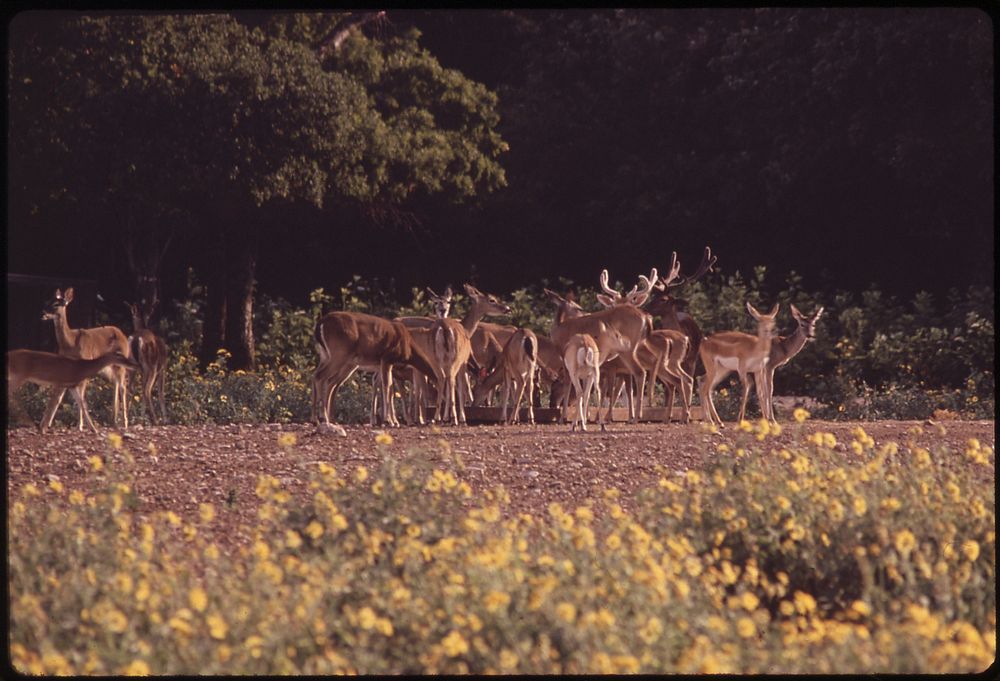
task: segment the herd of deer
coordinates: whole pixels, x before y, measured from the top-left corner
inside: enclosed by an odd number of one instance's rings
[[[757,335],[731,331],[704,336],[674,291],[710,271],[716,260],[707,246],[701,263],[692,275],[682,276],[675,252],[667,275],[661,278],[655,268],[626,294],[611,288],[607,270],[601,273],[600,311],[587,313],[572,299],[544,289],[558,310],[548,337],[536,335],[532,330],[482,321],[486,316],[508,314],[512,309],[494,296],[465,285],[471,304],[461,321],[448,317],[453,295],[450,286],[442,296],[428,289],[436,316],[387,319],[358,312],[329,312],[317,321],[314,335],[319,361],[313,377],[312,418],[320,428],[334,428],[330,418],[338,389],[359,369],[374,373],[370,421],[396,426],[393,379],[410,380],[409,400],[402,402],[407,423],[425,424],[425,409],[433,404],[435,421],[465,423],[465,405],[490,403],[497,388],[502,389],[502,418],[507,423],[519,421],[522,401],[526,402],[528,419],[533,423],[537,388],[544,384],[550,389],[550,405],[572,415],[572,429],[586,430],[591,394],[596,393],[600,428],[606,429],[602,395],[608,399],[607,415],[625,389],[630,423],[641,418],[645,392],[651,404],[657,382],[664,384],[666,400],[665,421],[671,418],[676,391],[680,393],[683,423],[689,422],[696,364],[700,357],[705,373],[699,392],[705,420],[722,425],[712,400],[713,389],[734,370],[739,374],[743,389],[739,420],[744,418],[752,374],[763,416],[774,421],[772,400],[774,371],[795,356],[813,336],[822,307],[809,317],[790,307],[798,326],[789,337],[776,336],[777,305],[765,315],[747,303],[747,309],[757,322]],[[135,331],[129,338],[114,325],[75,330],[67,323],[66,308],[73,299],[73,289],[57,290],[41,317],[54,323],[58,353],[16,349],[7,353],[8,400],[25,381],[54,388],[38,430],[49,427],[67,389],[78,405],[79,425],[97,430],[86,409],[85,394],[88,381],[99,375],[114,384],[113,420],[128,428],[127,389],[129,371],[142,370],[142,402],[153,424],[166,421],[164,390],[167,349],[163,340],[147,327],[148,316],[128,302]],[[154,410],[152,392],[158,391],[160,412]],[[654,329],[654,315],[660,317],[663,328]]]
[[[85,422],[93,431],[98,431],[86,408],[85,394],[88,381],[99,375],[114,385],[113,417],[116,426],[119,422],[119,410],[122,416],[123,427],[128,428],[128,409],[127,388],[129,371],[140,369],[142,373],[142,397],[146,412],[153,423],[166,421],[164,386],[167,358],[167,348],[163,340],[145,325],[149,317],[142,313],[137,305],[126,303],[132,315],[134,334],[128,338],[118,327],[107,326],[75,330],[68,325],[66,308],[74,297],[73,287],[63,291],[57,289],[53,298],[46,306],[41,319],[54,322],[58,353],[20,349],[7,352],[8,404],[13,404],[13,394],[26,382],[53,388],[38,430],[43,431],[52,424],[56,411],[68,389],[78,406],[80,430]],[[158,416],[154,410],[152,396],[154,387],[158,394],[160,411]]]
[[[528,421],[534,421],[533,405],[536,382],[549,384],[551,407],[561,406],[564,417],[573,398],[572,429],[587,430],[587,410],[592,393],[596,391],[600,429],[605,429],[602,395],[608,398],[608,414],[625,388],[630,423],[640,419],[647,384],[650,403],[658,380],[664,384],[666,399],[665,419],[670,419],[676,391],[680,392],[683,422],[689,422],[696,363],[700,357],[706,372],[699,391],[705,419],[723,425],[712,401],[712,390],[733,371],[738,372],[744,392],[738,419],[744,419],[752,374],[763,416],[773,421],[773,374],[815,337],[815,325],[824,308],[807,317],[791,306],[797,329],[787,337],[776,336],[777,305],[765,315],[747,303],[747,309],[757,322],[757,335],[733,331],[704,336],[673,291],[711,271],[716,259],[707,246],[701,264],[692,275],[682,276],[675,252],[667,276],[659,277],[655,268],[626,294],[611,288],[607,270],[601,272],[599,301],[605,309],[587,314],[574,300],[544,289],[558,309],[547,339],[528,329],[482,321],[485,316],[508,314],[511,308],[494,297],[466,284],[471,306],[461,321],[448,318],[453,295],[450,288],[441,296],[428,289],[436,317],[400,317],[390,320],[357,312],[331,312],[319,319],[314,333],[319,359],[313,382],[313,419],[319,426],[333,428],[330,418],[338,389],[359,369],[374,372],[371,420],[398,426],[393,399],[393,372],[412,383],[409,403],[402,402],[406,422],[424,424],[424,408],[433,400],[436,420],[465,423],[465,404],[488,402],[497,388],[502,388],[502,419],[516,423],[526,392]],[[654,329],[654,315],[661,317],[663,328]],[[473,388],[469,369],[479,378]],[[437,398],[427,400],[433,386]]]

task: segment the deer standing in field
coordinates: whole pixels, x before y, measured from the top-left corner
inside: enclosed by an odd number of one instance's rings
[[[689,340],[689,348],[682,365],[685,372],[695,378],[700,345],[703,335],[699,326],[687,311],[687,301],[674,295],[674,291],[685,285],[698,280],[708,272],[712,272],[718,257],[712,255],[710,247],[706,246],[701,262],[695,272],[686,276],[681,275],[676,252],[672,253],[672,260],[667,276],[660,278],[654,286],[659,292],[652,297],[645,310],[661,319],[661,328],[682,332]]]
[[[315,327],[314,335],[319,361],[313,377],[313,418],[318,426],[331,426],[330,416],[334,407],[336,394],[342,384],[359,368],[379,372],[383,423],[399,426],[391,407],[392,367],[397,364],[409,365],[436,382],[436,372],[433,359],[414,342],[408,329],[403,323],[388,320],[362,313],[350,312],[330,312],[320,318]]]
[[[81,329],[70,328],[67,319],[67,306],[74,300],[74,291],[71,286],[64,291],[58,289],[43,313],[42,320],[53,321],[59,354],[67,357],[79,359],[95,359],[113,350],[119,352],[126,357],[130,356],[129,342],[124,333],[115,326],[106,326]],[[128,403],[127,394],[128,368],[119,364],[109,363],[98,374],[114,385],[113,409],[113,423],[118,424],[119,404],[121,409],[124,428],[128,428]],[[79,410],[79,429],[83,430],[84,420],[84,411],[82,406]],[[79,386],[81,398],[85,397],[87,382]]]
[[[479,330],[484,316],[507,314],[511,311],[510,307],[491,294],[484,293],[466,283],[464,288],[472,303],[460,322],[442,317],[437,319],[417,318],[403,318],[405,325],[413,327],[434,327],[435,359],[439,355],[442,361],[439,365],[444,382],[438,385],[439,395],[435,418],[443,420],[447,417],[456,423],[465,423],[464,407],[466,400],[472,400],[467,373],[464,368],[468,363],[482,364],[475,354],[473,338],[489,338],[488,334],[479,335]],[[445,293],[450,305],[450,288]],[[440,406],[442,402],[442,392],[444,392],[444,407]]]
[[[134,332],[128,339],[132,356],[136,358],[142,373],[142,394],[143,404],[151,422],[155,425],[166,422],[165,397],[165,381],[168,353],[166,345],[162,338],[147,327],[146,318],[137,304],[124,302],[132,317]],[[154,388],[158,394],[160,410],[159,418],[155,411],[152,396]]]
[[[686,423],[690,422],[690,406],[693,389],[693,380],[683,368],[681,364],[688,350],[689,340],[683,333],[672,330],[659,329],[651,332],[650,337],[640,345],[637,354],[637,359],[648,375],[648,403],[652,405],[654,397],[654,390],[657,380],[663,382],[666,389],[666,396],[664,423],[671,421],[675,391],[680,390],[683,411],[681,422]],[[603,391],[609,395],[608,419],[611,418],[611,409],[628,375],[628,371],[617,358],[608,362],[603,368],[604,387]]]
[[[773,339],[767,364],[761,372],[754,373],[758,391],[758,397],[764,417],[775,423],[773,400],[774,374],[777,368],[785,365],[804,348],[807,343],[815,340],[815,325],[825,309],[821,305],[812,316],[803,315],[795,306],[790,305],[791,314],[797,323],[795,331],[790,336],[779,336]],[[749,391],[745,390],[743,396],[740,413],[744,413]],[[766,393],[762,394],[761,385],[766,388]]]
[[[757,335],[734,331],[719,332],[703,339],[699,352],[706,374],[701,385],[700,395],[706,419],[722,427],[723,425],[712,400],[712,393],[717,384],[733,371],[738,372],[743,388],[743,401],[738,419],[742,421],[745,414],[745,406],[750,387],[748,373],[758,373],[762,379],[757,386],[763,414],[769,413],[764,397],[768,392],[766,367],[769,361],[773,338],[775,334],[775,321],[779,308],[778,303],[768,314],[761,314],[747,301],[747,310],[757,322]]]
[[[109,352],[92,359],[79,359],[53,353],[29,350],[15,350],[7,352],[8,403],[13,404],[14,394],[24,383],[29,382],[42,386],[51,386],[53,390],[38,428],[40,433],[51,426],[57,409],[68,389],[78,407],[82,419],[93,431],[98,432],[86,408],[83,388],[87,381],[112,366],[123,369],[135,369],[139,366],[134,360],[109,347]]]
[[[502,410],[504,423],[517,423],[520,419],[520,405],[526,389],[528,396],[528,418],[530,423],[534,425],[534,413],[532,397],[539,353],[539,344],[535,333],[529,329],[523,328],[512,334],[502,352],[500,369],[503,373],[503,387]],[[516,395],[513,402],[513,411],[508,419],[508,399],[511,394]]]
[[[575,391],[576,404],[573,413],[571,431],[575,431],[578,422],[583,432],[587,431],[588,409],[592,390],[596,388],[598,407],[598,418],[601,430],[605,431],[606,427],[600,411],[601,397],[600,383],[601,361],[598,345],[589,334],[575,334],[566,341],[564,353],[564,363],[568,373],[570,383]],[[564,395],[563,412],[564,414],[569,398],[569,389]]]

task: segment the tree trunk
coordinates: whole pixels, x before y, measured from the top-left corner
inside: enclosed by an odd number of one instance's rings
[[[201,369],[205,370],[210,363],[215,360],[218,350],[223,347],[227,322],[226,269],[227,253],[225,232],[221,229],[212,252],[215,257],[204,273],[207,292],[206,307],[203,326],[203,334],[199,362]]]
[[[255,348],[253,330],[253,308],[254,280],[256,261],[255,239],[250,228],[237,239],[230,239],[231,247],[228,254],[226,292],[226,309],[228,313],[225,322],[225,334],[224,345],[231,354],[229,365],[231,369],[253,370],[255,366]]]

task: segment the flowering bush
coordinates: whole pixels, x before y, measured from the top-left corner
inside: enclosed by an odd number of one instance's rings
[[[745,423],[743,440],[718,452],[709,468],[668,476],[628,501],[612,489],[571,509],[552,503],[543,518],[512,512],[503,488],[475,493],[462,479],[462,461],[443,439],[424,451],[396,452],[390,434],[379,435],[384,457],[378,468],[339,469],[331,462],[300,460],[309,491],[295,497],[270,475],[258,478],[258,523],[242,530],[234,549],[220,550],[220,510],[202,503],[197,519],[183,519],[170,510],[140,514],[135,479],[142,473],[117,437],[104,456],[91,456],[92,477],[88,489],[26,486],[13,492],[10,510],[10,648],[14,667],[25,673],[122,674],[533,673],[818,673],[970,672],[985,669],[995,657],[995,517],[992,449],[971,440],[964,452],[933,451],[891,442],[880,448],[859,428],[844,454],[833,436],[799,424],[796,444],[781,448],[767,423]],[[285,434],[278,445],[295,449],[294,436]]]

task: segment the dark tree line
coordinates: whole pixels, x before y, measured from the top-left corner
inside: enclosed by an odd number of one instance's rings
[[[900,293],[993,282],[992,38],[989,17],[974,9],[871,9],[416,11],[126,16],[37,12],[18,15],[9,29],[9,267],[22,272],[98,278],[109,297],[131,296],[149,306],[182,293],[189,266],[206,285],[204,362],[223,346],[233,354],[233,366],[253,366],[253,296],[260,291],[301,299],[315,286],[335,288],[355,272],[403,287],[474,280],[498,292],[557,275],[590,282],[604,266],[623,278],[665,263],[674,249],[690,260],[711,243],[726,269],[798,270],[810,285],[860,289],[875,281]]]

